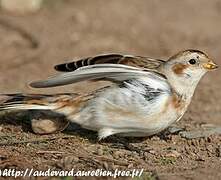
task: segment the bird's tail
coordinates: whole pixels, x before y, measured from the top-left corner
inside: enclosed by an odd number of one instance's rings
[[[1,95],[0,96],[0,111],[7,110],[50,110],[67,115],[69,113],[74,111],[78,108],[79,108],[80,103],[78,102],[82,100],[78,94],[58,94],[50,95],[30,94],[3,94]]]

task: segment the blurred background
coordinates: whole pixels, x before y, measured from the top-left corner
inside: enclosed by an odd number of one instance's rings
[[[207,52],[217,63],[221,65],[221,0],[186,0],[180,1],[174,0],[70,0],[1,0],[0,19],[0,93],[37,93],[72,92],[85,91],[91,88],[95,88],[96,84],[89,84],[85,82],[75,85],[70,85],[63,87],[44,89],[32,89],[27,85],[32,81],[45,78],[56,73],[53,68],[54,65],[83,57],[106,53],[117,53],[138,55],[166,59],[179,51],[192,48]],[[207,178],[209,174],[216,179],[220,176],[216,173],[220,170],[220,160],[216,157],[220,157],[221,147],[220,140],[215,138],[202,145],[201,151],[186,140],[181,146],[178,142],[183,142],[179,137],[177,141],[154,140],[148,139],[140,144],[141,149],[151,144],[155,152],[159,149],[160,155],[148,153],[148,157],[137,154],[133,151],[121,151],[136,154],[131,156],[123,154],[123,162],[126,158],[130,162],[132,157],[137,157],[137,162],[143,162],[134,167],[158,168],[159,171],[172,172],[174,168],[179,173],[189,169],[192,174],[191,168],[199,167],[196,177]],[[192,103],[188,111],[180,123],[186,127],[206,123],[221,125],[220,119],[221,115],[221,69],[207,74],[199,84]],[[0,149],[11,157],[15,155],[25,157],[28,162],[36,167],[47,168],[51,166],[58,167],[56,163],[66,157],[62,155],[55,157],[40,156],[35,152],[43,147],[39,146],[24,146],[19,149],[15,146]],[[105,144],[101,145],[92,143],[77,136],[76,139],[65,140],[45,145],[46,150],[60,147],[64,151],[71,151],[86,149],[88,154],[93,157],[98,148],[102,149],[109,145]],[[157,164],[156,158],[161,158],[161,153],[165,147],[177,149],[183,156],[173,167],[161,165],[161,161]],[[20,129],[16,130],[17,124],[11,126],[3,124],[3,129],[14,134],[24,136],[34,136],[32,132],[24,132]],[[78,167],[84,168],[89,161],[80,161],[73,163]],[[205,154],[205,160],[198,160],[198,152]],[[90,163],[87,167],[100,167]],[[207,145],[212,149],[213,154],[208,150]],[[192,150],[189,154],[188,148]],[[12,157],[11,162],[15,162]],[[113,148],[110,152],[114,152]]]
[[[27,91],[27,83],[38,78],[44,78],[54,73],[53,70],[53,65],[76,58],[94,55],[102,53],[117,52],[121,53],[147,56],[166,59],[178,51],[189,48],[199,49],[208,52],[218,63],[221,58],[221,2],[218,0],[209,1],[205,0],[186,0],[182,1],[172,0],[162,1],[164,0],[141,0],[137,1],[133,0],[97,0],[95,1],[87,0],[1,0],[2,6],[0,13],[0,50],[1,56],[0,60],[1,64],[0,87],[1,92],[16,91]]]

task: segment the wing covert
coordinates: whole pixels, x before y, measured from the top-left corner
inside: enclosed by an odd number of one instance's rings
[[[86,66],[98,64],[121,64],[136,67],[148,69],[152,69],[153,70],[158,68],[161,64],[165,62],[165,61],[159,59],[155,59],[147,57],[137,56],[128,55],[114,54],[108,54],[104,55],[100,55],[92,57],[85,58],[70,62],[66,63],[59,64],[54,67],[57,71],[66,72],[71,72],[76,70],[79,68]]]
[[[80,68],[72,72],[69,72],[56,75],[53,77],[49,78],[46,80],[34,82],[30,84],[32,87],[39,88],[52,87],[65,85],[79,82],[89,80],[108,80],[114,82],[119,81],[117,82],[123,81],[129,79],[140,77],[149,77],[162,81],[166,81],[165,77],[162,75],[153,72],[147,71],[142,70],[144,69],[124,65],[118,64],[99,64],[95,65],[91,65],[83,67]]]

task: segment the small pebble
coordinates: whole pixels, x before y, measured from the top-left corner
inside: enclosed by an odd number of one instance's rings
[[[133,168],[133,164],[131,162],[128,166],[128,170],[129,169]]]
[[[156,136],[154,136],[150,139],[154,141],[159,141],[160,139],[160,137]]]
[[[217,157],[221,157],[221,145],[220,145],[216,148],[217,156]]]
[[[109,167],[107,162],[103,162],[103,165],[104,169],[108,170]]]
[[[65,129],[69,123],[68,121],[63,121],[59,119],[33,119],[31,120],[32,130],[37,134],[48,134],[57,132],[61,131]]]
[[[156,151],[152,150],[150,150],[149,153],[155,155],[157,154]]]
[[[102,156],[103,155],[103,151],[100,147],[98,150],[97,148],[97,155]]]
[[[214,148],[213,149],[213,145],[208,145],[207,148],[208,151],[212,153]]]
[[[176,158],[181,156],[182,155],[178,152],[174,150],[171,150],[164,156],[168,157],[172,157]]]
[[[19,14],[32,13],[37,11],[41,8],[42,0],[1,0],[1,5],[2,9],[3,9],[10,12],[17,14]]]

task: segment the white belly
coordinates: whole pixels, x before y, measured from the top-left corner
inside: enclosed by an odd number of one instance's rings
[[[169,93],[163,93],[156,99],[152,101],[147,101],[141,94],[125,89],[113,87],[102,92],[94,99],[89,102],[88,106],[83,109],[79,114],[72,117],[71,118],[73,121],[79,124],[83,127],[89,129],[99,131],[107,130],[109,135],[117,133],[125,134],[128,136],[146,136],[154,134],[159,132],[166,128],[171,124],[177,120],[179,116],[173,108],[168,103],[171,97]]]

